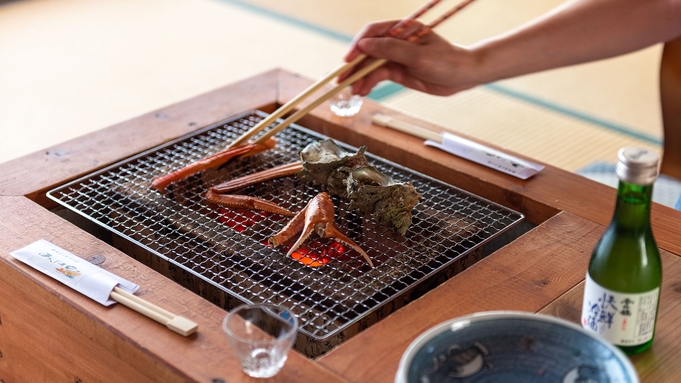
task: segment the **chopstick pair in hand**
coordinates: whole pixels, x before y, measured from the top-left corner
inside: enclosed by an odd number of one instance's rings
[[[312,94],[320,89],[327,83],[343,73],[353,68],[368,57],[364,54],[360,54],[355,59],[348,63],[341,64],[270,115],[230,144],[228,148],[232,148],[244,144],[252,137],[264,130],[278,119],[290,111],[297,105]],[[345,88],[384,64],[388,61],[384,59],[374,59],[362,67],[306,106],[293,114],[258,138],[254,143],[262,143],[277,133],[284,129]],[[465,0],[430,24],[423,27],[414,33],[404,38],[408,41],[415,42],[432,31],[432,29],[474,1],[475,0]],[[385,34],[390,37],[397,37],[415,20],[443,0],[433,0],[399,22]]]

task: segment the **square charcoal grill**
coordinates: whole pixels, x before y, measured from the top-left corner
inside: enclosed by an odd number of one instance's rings
[[[348,210],[348,201],[333,196],[336,212],[335,226],[367,252],[376,267],[370,268],[358,252],[331,239],[320,239],[313,234],[296,256],[329,262],[320,267],[311,267],[289,257],[285,246],[274,249],[267,245],[267,239],[287,224],[288,218],[264,212],[225,208],[206,202],[204,195],[209,187],[234,178],[299,160],[299,152],[308,144],[328,138],[294,124],[278,134],[275,148],[247,158],[234,160],[218,168],[204,171],[172,184],[164,194],[150,188],[153,178],[170,172],[223,149],[267,115],[258,111],[251,111],[212,125],[49,191],[48,197],[105,228],[123,243],[116,244],[130,255],[226,309],[242,303],[272,303],[290,307],[300,319],[300,332],[294,348],[312,358],[319,356],[479,260],[483,245],[523,220],[522,214],[386,160],[367,153],[368,163],[395,180],[411,181],[422,197],[414,209],[412,224],[404,236],[397,235],[359,212]],[[295,213],[324,188],[305,183],[292,176],[245,188],[235,193],[255,196],[274,202]],[[337,141],[342,148],[354,153],[357,149]]]

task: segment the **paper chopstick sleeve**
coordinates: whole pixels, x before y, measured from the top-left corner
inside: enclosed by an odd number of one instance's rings
[[[116,302],[109,297],[115,286],[133,294],[139,286],[105,270],[45,240],[41,239],[25,247],[10,253],[13,257],[103,305],[108,306]]]
[[[536,174],[540,171],[544,169],[544,166],[524,160],[452,134],[445,132],[442,135],[442,143],[430,140],[426,140],[424,144],[435,147],[458,156],[516,177],[522,179],[526,179]]]

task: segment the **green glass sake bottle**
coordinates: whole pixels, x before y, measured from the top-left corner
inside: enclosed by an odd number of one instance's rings
[[[639,353],[649,348],[653,342],[662,277],[661,258],[651,228],[650,219],[653,185],[658,175],[659,156],[652,150],[642,148],[630,147],[619,150],[616,171],[619,181],[615,211],[612,220],[593,251],[586,278],[581,322],[583,327],[597,332],[628,355]]]

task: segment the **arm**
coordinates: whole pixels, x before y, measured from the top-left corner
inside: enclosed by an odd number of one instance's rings
[[[661,61],[660,82],[660,91],[664,132],[664,141],[662,161],[660,171],[665,174],[681,180],[681,37],[666,43],[664,49]]]
[[[358,94],[367,94],[378,82],[388,79],[414,89],[433,94],[446,95],[481,84],[534,72],[606,58],[634,51],[656,43],[670,40],[681,34],[681,0],[570,0],[552,11],[509,32],[466,47],[449,44],[436,34],[431,34],[415,45],[395,39],[378,37],[391,26],[392,22],[370,24],[358,36],[345,60],[352,60],[360,51],[374,57],[387,59],[391,62],[356,83],[354,89]]]

